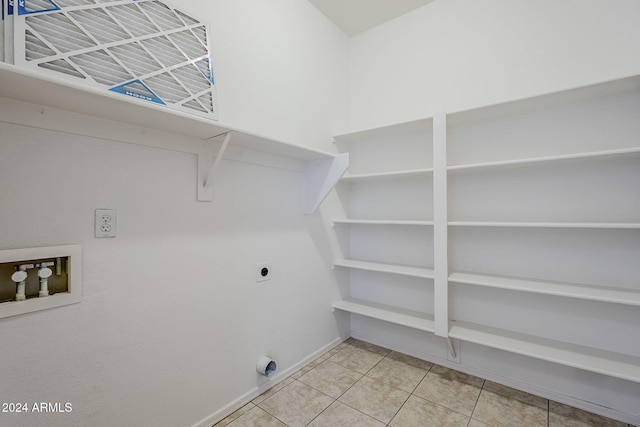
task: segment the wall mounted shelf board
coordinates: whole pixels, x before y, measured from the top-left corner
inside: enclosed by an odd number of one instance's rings
[[[629,305],[640,306],[640,290],[617,288],[570,283],[554,282],[498,276],[458,272],[452,272],[449,277],[449,282],[520,291],[534,293],[552,295],[580,299]]]
[[[447,170],[451,171],[482,168],[490,168],[506,166],[513,166],[536,163],[542,164],[566,161],[597,158],[610,159],[616,159],[633,156],[640,156],[640,147],[633,147],[635,148],[598,151],[594,152],[576,153],[570,154],[531,158],[519,159],[500,161],[471,164],[451,165],[447,166]]]
[[[350,224],[359,225],[391,225],[406,226],[404,225],[413,226],[432,226],[434,221],[408,220],[386,220],[382,219],[380,220],[358,219],[334,219],[333,221],[334,225],[352,225]]]
[[[395,124],[345,133],[340,135],[336,135],[333,139],[335,144],[364,142],[379,138],[392,137],[399,133],[416,132],[423,133],[426,135],[430,134],[433,124],[432,117],[426,118]]]
[[[640,223],[594,223],[572,222],[503,222],[481,221],[449,221],[447,226],[454,227],[489,227],[524,228],[550,228],[569,229],[573,228],[580,229],[640,229]]]
[[[332,308],[352,313],[400,325],[419,330],[433,333],[434,329],[434,324],[432,316],[422,313],[381,304],[355,299],[344,299],[334,303]]]
[[[631,381],[640,382],[640,358],[613,352],[552,340],[530,335],[462,322],[453,320],[449,333],[449,337],[481,345],[581,369]]]
[[[70,80],[61,78],[52,73],[37,72],[0,62],[0,97],[12,100],[89,116],[96,118],[154,130],[176,135],[175,145],[173,149],[202,156],[212,156],[208,142],[233,132],[231,146],[304,162],[305,177],[307,192],[304,211],[308,214],[317,207],[346,170],[348,163],[348,155],[338,155],[277,140],[205,118],[164,107],[109,91],[99,91]],[[193,144],[181,144],[180,138],[203,140],[203,147],[199,150],[194,149]],[[210,168],[210,162],[199,162],[206,171],[200,171],[197,177],[206,176]],[[142,145],[156,146],[155,144],[141,142]],[[198,186],[204,186],[204,180],[199,180]]]
[[[559,109],[600,98],[610,97],[633,92],[640,91],[640,75],[634,75],[608,81],[586,84],[571,88],[510,100],[485,105],[481,105],[447,113],[447,126],[454,126],[471,122],[482,122],[490,120],[506,118],[524,114],[532,114],[540,111],[552,109]]]
[[[423,278],[432,279],[433,277],[433,270],[428,268],[419,267],[375,262],[347,259],[334,261],[334,267],[341,267],[386,273]]]
[[[163,131],[188,137],[205,140],[226,134],[230,131],[236,131],[233,144],[240,147],[301,160],[318,160],[332,158],[334,154],[300,146],[266,137],[232,126],[183,112],[172,110],[147,102],[107,91],[97,91],[66,79],[57,78],[48,73],[38,73],[0,62],[0,78],[3,83],[0,87],[0,97],[12,99],[105,119]]]
[[[372,180],[383,179],[387,179],[407,177],[424,175],[426,176],[432,174],[433,170],[432,168],[427,168],[423,169],[417,169],[397,171],[375,173],[361,174],[347,174],[342,177],[342,180],[347,181]]]

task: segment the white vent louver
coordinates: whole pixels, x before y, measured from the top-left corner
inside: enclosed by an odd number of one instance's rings
[[[13,11],[13,60],[16,65],[52,71],[71,79],[82,79],[87,84],[217,120],[216,99],[211,56],[208,47],[208,32],[205,24],[159,0],[15,0]]]

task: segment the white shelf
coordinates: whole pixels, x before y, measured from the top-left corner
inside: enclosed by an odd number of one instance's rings
[[[276,140],[205,118],[171,109],[106,90],[102,91],[87,87],[80,82],[56,76],[55,73],[44,70],[41,73],[0,62],[0,97],[58,109],[123,123],[155,129],[175,134],[204,140],[235,131],[232,145],[256,151],[304,161],[330,159],[335,158],[334,154]]]
[[[607,159],[613,159],[640,155],[640,147],[635,147],[631,148],[620,149],[568,154],[519,159],[505,160],[501,161],[485,162],[471,164],[451,165],[447,166],[447,170],[451,171],[482,168],[488,168],[529,164],[542,164],[563,161],[598,158]]]
[[[415,329],[428,332],[434,332],[434,322],[432,316],[415,311],[402,309],[381,304],[355,299],[346,299],[334,303],[332,308],[352,313]]]
[[[134,130],[124,130],[125,126],[119,126],[114,133],[120,135],[127,132],[132,132],[134,143],[138,143],[139,127],[171,133],[170,149],[198,155],[198,201],[211,201],[213,196],[211,185],[216,167],[213,157],[218,160],[223,157],[228,140],[230,146],[251,151],[293,160],[297,165],[296,170],[304,171],[306,192],[303,212],[312,214],[343,175],[348,166],[348,154],[334,154],[273,139],[205,118],[175,110],[106,90],[98,90],[67,78],[63,78],[47,70],[39,72],[0,62],[0,97],[14,103],[8,105],[34,105],[56,109],[48,112],[51,117],[55,117],[52,111],[63,111],[134,126]],[[26,125],[60,130],[60,124],[51,125],[56,119],[41,118],[46,112],[43,108],[36,124],[32,116],[18,116],[10,119]],[[207,140],[225,135],[233,132],[232,138],[226,139],[217,155],[209,150],[215,145]],[[81,120],[75,120],[82,129],[78,134],[92,134],[95,130],[92,126],[84,127]],[[142,145],[157,146],[155,142],[145,141]],[[198,143],[184,142],[185,139],[194,139]],[[129,137],[120,142],[131,142]]]
[[[386,220],[378,219],[374,220],[360,219],[334,219],[333,222],[336,225],[348,225],[352,224],[359,225],[393,225],[406,226],[404,225],[413,226],[432,226],[434,221],[408,220]]]
[[[433,121],[431,117],[411,121],[397,124],[386,125],[374,128],[364,129],[334,136],[334,143],[349,143],[364,142],[376,139],[388,137],[396,137],[399,133],[404,134],[411,132],[423,133],[428,136],[432,130]]]
[[[447,226],[456,227],[489,227],[534,228],[567,228],[590,229],[640,229],[640,223],[594,223],[572,222],[505,222],[483,221],[450,221]]]
[[[464,322],[452,321],[449,333],[449,337],[481,345],[581,369],[640,383],[640,358],[636,357],[548,339]]]
[[[553,282],[498,276],[455,272],[449,275],[449,282],[503,289],[558,296],[603,302],[615,303],[636,306],[640,306],[640,290],[627,289],[559,282]]]
[[[334,267],[341,267],[393,274],[416,277],[420,278],[433,279],[433,270],[428,268],[410,266],[393,264],[347,259],[342,259],[334,262]]]
[[[488,105],[472,107],[468,109],[447,113],[447,124],[453,126],[470,122],[478,122],[536,112],[551,108],[561,108],[567,105],[575,104],[599,98],[640,91],[640,75],[634,75],[603,82],[597,82],[559,91],[554,91],[530,97],[526,97]]]
[[[433,173],[433,168],[425,168],[423,169],[417,169],[397,171],[385,172],[362,174],[347,174],[342,177],[342,181],[370,180],[399,178],[424,175],[429,175]]]

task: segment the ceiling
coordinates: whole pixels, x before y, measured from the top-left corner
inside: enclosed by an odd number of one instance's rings
[[[431,2],[435,0],[308,0],[314,5],[348,35],[352,36],[402,15]]]

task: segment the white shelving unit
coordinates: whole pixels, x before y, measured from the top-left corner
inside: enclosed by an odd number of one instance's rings
[[[415,321],[407,321],[403,307],[367,300],[367,285],[360,276],[351,276],[351,286],[359,289],[357,299],[348,297],[333,304],[336,309],[459,340],[640,383],[640,346],[629,338],[640,326],[637,322],[640,303],[640,201],[640,77],[636,76],[495,105],[438,115],[431,118],[336,136],[335,143],[349,152],[358,168],[342,178],[351,185],[349,198],[360,204],[365,196],[376,198],[375,190],[362,191],[360,186],[383,187],[396,178],[421,183],[432,204],[432,217],[416,218],[414,214],[398,211],[396,218],[360,211],[355,217],[333,220],[337,233],[350,233],[350,249],[384,229],[417,226],[431,230],[428,243],[434,253],[424,255],[430,267],[415,275],[425,280],[433,308],[412,315]],[[338,260],[334,266],[405,275],[402,268],[364,261]],[[388,153],[401,150],[410,165],[403,169],[393,156],[387,165]],[[493,298],[509,301],[510,310],[499,310]],[[519,306],[523,313],[546,313],[531,320],[520,318]],[[403,288],[395,288],[394,300],[402,299]],[[390,243],[385,250],[392,254],[401,247]],[[377,165],[383,171],[366,171],[366,164]],[[601,325],[591,317],[589,310],[597,310]],[[416,159],[424,156],[424,166],[415,167]],[[429,318],[429,326],[424,328],[418,319]],[[478,299],[479,289],[486,289],[486,297]],[[387,203],[383,198],[365,206]],[[377,287],[370,295],[381,295]],[[415,298],[415,293],[407,293],[407,298]]]
[[[109,91],[101,91],[45,71],[39,72],[0,62],[0,98],[83,115],[141,128],[164,132],[176,136],[176,141],[170,149],[199,155],[198,187],[202,187],[213,172],[213,158],[222,157],[226,147],[219,149],[222,138],[232,132],[229,144],[235,148],[284,158],[302,162],[307,191],[304,207],[305,213],[312,213],[319,205],[344,173],[348,165],[348,157],[301,146],[267,137],[205,118],[174,110]],[[56,127],[53,121],[40,118],[37,126]],[[36,117],[21,117],[26,124],[32,125]],[[199,145],[190,144],[180,139],[194,139],[202,141]],[[135,141],[139,144],[157,146],[152,141],[146,142]],[[124,131],[120,128],[112,132],[118,134]],[[39,112],[43,115],[48,111],[43,109]],[[79,124],[79,132],[85,132]],[[202,201],[211,201],[210,196]]]
[[[435,325],[432,312],[410,309],[415,306],[412,296],[401,296],[401,301],[395,305],[376,300],[389,293],[395,293],[398,286],[402,283],[425,297],[433,290],[434,273],[432,255],[419,253],[416,257],[407,256],[403,264],[390,262],[389,251],[394,252],[394,257],[403,256],[405,251],[412,251],[416,241],[433,233],[432,198],[429,194],[423,194],[425,186],[430,189],[434,170],[430,158],[432,150],[431,143],[433,120],[427,119],[413,122],[350,133],[334,137],[334,141],[341,150],[349,153],[353,165],[341,181],[346,184],[349,195],[348,218],[333,219],[335,230],[350,241],[349,250],[352,259],[342,259],[334,261],[334,267],[351,270],[349,287],[351,295],[333,305],[334,309],[345,311],[364,318],[371,318],[420,331],[433,333]],[[401,213],[388,197],[420,200],[419,204],[402,203]],[[359,298],[358,294],[364,290],[377,288],[376,297]],[[368,256],[374,257],[376,261],[361,259]],[[359,210],[366,214],[363,218],[358,215]]]

